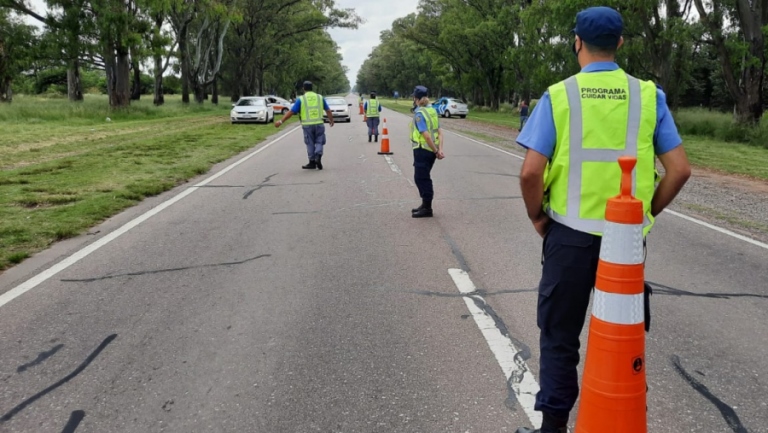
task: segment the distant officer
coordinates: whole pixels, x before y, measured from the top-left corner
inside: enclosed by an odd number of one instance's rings
[[[412,95],[414,103],[417,107],[414,111],[414,117],[411,126],[411,139],[414,157],[414,179],[422,200],[421,206],[412,210],[412,218],[418,218],[433,217],[432,203],[434,195],[433,185],[431,177],[431,170],[436,160],[444,158],[443,147],[443,135],[439,125],[439,117],[434,108],[430,106],[430,102],[428,98],[428,89],[423,86],[416,86]]]
[[[309,80],[303,83],[304,94],[298,98],[289,112],[280,120],[275,123],[275,127],[278,128],[295,114],[300,114],[300,118],[309,160],[307,165],[302,166],[303,169],[323,169],[322,160],[326,138],[322,111],[325,111],[328,118],[330,127],[334,127],[334,122],[331,110],[324,98],[320,95],[312,91],[313,85]]]
[[[523,99],[520,106],[520,127],[519,131],[521,132],[524,126],[528,119],[529,115],[529,104],[527,100]]]
[[[607,200],[619,192],[621,173],[617,160],[619,156],[628,155],[637,157],[633,188],[646,213],[644,235],[649,232],[657,215],[673,200],[690,176],[690,167],[663,92],[651,82],[639,80],[625,73],[615,62],[616,51],[623,44],[621,15],[610,7],[594,7],[579,12],[576,17],[574,52],[582,69],[580,73],[552,86],[545,92],[517,140],[527,151],[520,176],[521,189],[529,217],[537,233],[544,238],[542,277],[539,286],[537,321],[540,332],[540,388],[534,408],[543,413],[543,422],[539,431],[521,427],[517,433],[566,433],[570,413],[578,396],[579,337],[583,327],[591,292],[595,284]],[[665,168],[665,175],[656,188],[655,155]]]
[[[375,92],[371,92],[369,101],[365,102],[364,109],[367,118],[368,134],[368,142],[371,142],[372,136],[375,136],[375,142],[378,142],[378,137],[379,133],[378,129],[380,121],[380,113],[382,109]]]

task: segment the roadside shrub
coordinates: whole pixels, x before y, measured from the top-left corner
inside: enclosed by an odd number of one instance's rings
[[[768,148],[768,122],[764,118],[757,127],[751,128],[740,125],[734,121],[732,114],[699,108],[680,109],[674,115],[675,122],[681,135],[691,135],[707,137],[727,142],[740,142]]]

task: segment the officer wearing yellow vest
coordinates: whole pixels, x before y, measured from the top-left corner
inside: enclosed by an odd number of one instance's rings
[[[307,165],[302,166],[303,169],[323,169],[322,160],[326,139],[324,123],[322,113],[324,110],[328,118],[330,127],[334,126],[332,113],[325,99],[320,95],[312,91],[313,85],[309,80],[303,83],[304,94],[298,98],[289,112],[280,120],[275,123],[275,127],[278,128],[295,114],[300,114],[300,118],[304,136],[304,140],[307,150],[309,161]]]
[[[375,136],[375,142],[378,142],[379,129],[378,131],[380,120],[380,113],[382,110],[380,103],[376,97],[376,93],[371,91],[369,100],[364,103],[364,108],[367,119],[368,133],[368,142],[371,142],[372,136]]]
[[[433,217],[432,203],[434,194],[432,179],[430,174],[436,160],[444,158],[443,147],[443,136],[442,131],[439,127],[439,117],[435,109],[429,105],[428,90],[425,86],[416,86],[412,96],[417,107],[414,111],[414,118],[411,124],[411,140],[414,157],[414,179],[422,200],[421,206],[412,210],[412,218],[418,218]]]
[[[520,176],[521,188],[528,214],[538,234],[544,238],[542,276],[539,287],[537,321],[540,331],[540,388],[534,408],[543,414],[541,429],[520,428],[516,433],[566,433],[569,415],[578,396],[579,337],[584,324],[591,292],[595,283],[607,199],[618,194],[621,174],[617,159],[624,154],[637,157],[633,187],[636,198],[643,200],[646,216],[644,235],[648,234],[656,217],[676,196],[690,176],[690,167],[663,91],[651,82],[639,80],[625,73],[615,62],[615,53],[622,44],[623,21],[619,12],[607,7],[592,7],[577,13],[573,50],[582,69],[580,73],[550,87],[543,95],[517,140],[527,151]],[[655,156],[665,168],[665,175],[656,188]]]

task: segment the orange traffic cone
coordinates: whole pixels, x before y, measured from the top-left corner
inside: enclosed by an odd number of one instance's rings
[[[364,115],[365,114],[364,112],[363,103],[359,103],[359,113],[360,115]]]
[[[383,127],[381,143],[381,150],[377,153],[380,155],[390,155],[394,153],[390,151],[388,131],[386,124],[386,117],[383,120]]]
[[[620,157],[618,162],[622,169],[621,190],[619,195],[608,200],[606,216],[596,280],[581,394],[575,433],[647,433],[644,312],[643,203],[632,196],[632,173],[637,161],[635,157]]]

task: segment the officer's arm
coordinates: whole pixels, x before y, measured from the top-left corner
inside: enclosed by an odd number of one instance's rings
[[[544,175],[548,160],[546,156],[534,150],[528,149],[520,174],[520,183],[523,197],[529,218],[535,223],[544,219],[546,215],[543,210],[544,184]]]
[[[691,168],[685,152],[681,145],[670,151],[658,156],[659,159],[665,170],[665,174],[658,186],[652,199],[651,212],[654,217],[661,213],[674,199],[687,181],[691,174]]]
[[[425,139],[429,147],[437,154],[438,150],[433,141],[431,135],[429,131],[425,131],[421,133],[422,135]]]

